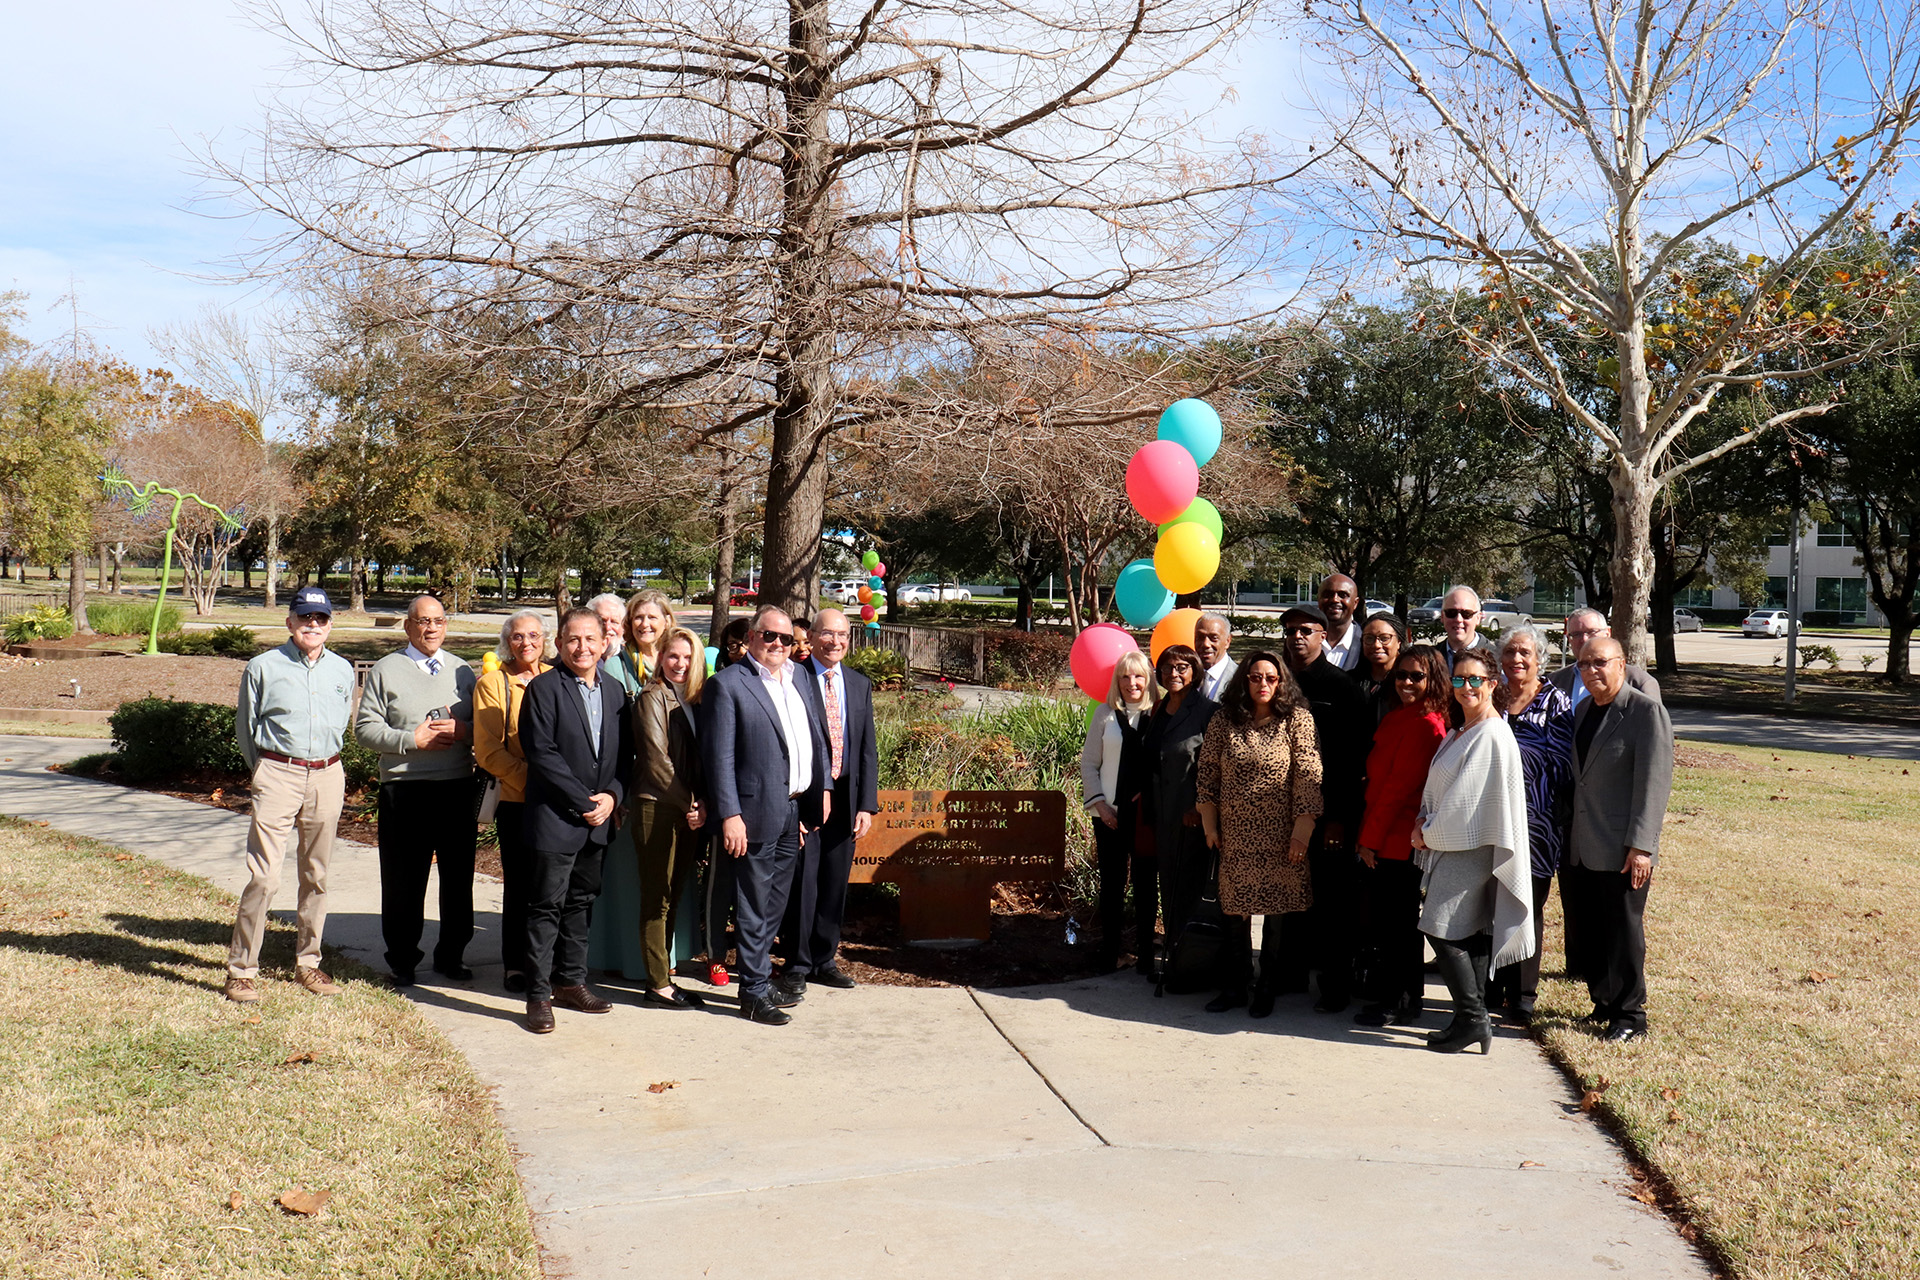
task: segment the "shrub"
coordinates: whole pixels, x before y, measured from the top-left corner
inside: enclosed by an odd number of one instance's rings
[[[215,628],[210,634],[214,651],[231,657],[250,658],[258,652],[259,646],[252,629],[243,625],[232,624]]]
[[[154,607],[136,600],[89,603],[86,610],[88,625],[96,632],[103,635],[145,635],[152,626]],[[182,621],[180,609],[172,604],[161,607],[159,634],[168,635],[180,632]]]
[[[215,656],[216,651],[212,632],[182,632],[159,636],[157,648],[164,653],[187,656]]]
[[[341,753],[347,791],[352,792],[378,784],[379,752],[358,743],[350,727],[344,738]]]
[[[70,615],[65,608],[41,605],[9,618],[4,623],[5,638],[8,644],[26,644],[38,639],[57,640],[71,635],[74,629]]]
[[[996,685],[1025,684],[1051,685],[1066,671],[1072,642],[1068,636],[1054,632],[1038,631],[1029,632],[1016,629],[993,629],[985,631],[985,677],[988,683]]]
[[[846,665],[866,676],[879,689],[899,688],[905,681],[906,672],[903,659],[891,650],[878,646],[870,646],[850,650],[843,659]]]
[[[108,721],[120,758],[117,767],[134,782],[209,773],[244,777],[248,771],[235,739],[235,708],[227,705],[177,701],[150,696],[122,703]]]

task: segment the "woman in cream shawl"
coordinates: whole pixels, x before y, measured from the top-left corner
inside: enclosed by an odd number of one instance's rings
[[[1477,1043],[1484,1054],[1490,1050],[1491,1024],[1485,1001],[1490,968],[1526,959],[1534,949],[1526,795],[1522,759],[1513,734],[1494,706],[1498,675],[1490,654],[1470,651],[1457,657],[1451,679],[1460,725],[1445,737],[1430,766],[1412,844],[1427,875],[1420,927],[1432,943],[1455,1006],[1454,1022],[1428,1040],[1430,1050],[1455,1053]]]

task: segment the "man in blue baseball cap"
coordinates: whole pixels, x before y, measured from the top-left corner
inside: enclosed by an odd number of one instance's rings
[[[323,589],[308,585],[295,593],[286,622],[290,641],[250,660],[243,677],[236,716],[236,740],[252,772],[252,816],[247,847],[250,881],[241,896],[230,949],[225,997],[240,1003],[258,1001],[258,961],[268,913],[289,843],[297,840],[298,892],[295,981],[312,994],[331,997],[340,991],[320,967],[330,853],[344,797],[344,772],[340,757],[354,684],[352,663],[326,648],[334,608]]]

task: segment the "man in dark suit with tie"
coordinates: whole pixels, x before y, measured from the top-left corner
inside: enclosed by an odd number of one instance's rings
[[[865,834],[878,809],[878,757],[871,681],[842,663],[850,645],[851,627],[842,610],[827,608],[817,614],[810,629],[812,655],[798,666],[809,679],[808,692],[823,725],[828,746],[831,807],[826,823],[806,837],[781,930],[784,969],[774,986],[784,995],[802,994],[809,983],[844,989],[857,985],[836,963],[855,842]]]
[[[1574,809],[1562,882],[1569,921],[1570,969],[1586,979],[1595,1007],[1590,1019],[1606,1022],[1606,1040],[1623,1044],[1646,1035],[1644,913],[1672,782],[1673,748],[1671,722],[1663,704],[1629,685],[1624,650],[1610,637],[1588,641],[1577,666],[1590,695],[1575,712]]]
[[[574,608],[565,615],[558,634],[558,665],[532,680],[525,689],[518,734],[527,764],[524,840],[532,853],[533,871],[527,911],[529,978],[526,1026],[537,1034],[554,1030],[553,1005],[597,1015],[613,1008],[585,985],[590,909],[601,888],[604,853],[613,836],[635,755],[623,687],[598,667],[606,647],[601,619],[589,609]]]
[[[792,1019],[783,1009],[799,1002],[799,994],[772,989],[770,951],[785,910],[804,836],[831,816],[830,748],[808,687],[812,677],[787,659],[795,641],[793,623],[784,611],[767,605],[756,612],[748,634],[747,659],[719,671],[703,688],[701,738],[712,817],[720,820],[723,856],[733,858],[741,1016],[770,1025],[784,1025]]]

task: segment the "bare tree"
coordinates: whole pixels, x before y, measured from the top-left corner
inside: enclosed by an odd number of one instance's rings
[[[430,321],[506,304],[550,317],[584,302],[625,313],[604,357],[621,364],[630,401],[720,434],[764,420],[768,447],[765,598],[801,607],[817,592],[829,436],[869,416],[852,385],[885,386],[984,325],[1180,343],[1245,314],[1244,286],[1264,279],[1263,253],[1245,240],[1267,179],[1257,147],[1209,140],[1190,102],[1216,56],[1254,21],[1257,0],[1094,0],[1061,9],[1006,0],[657,0],[484,0],[481,4],[353,0],[292,17],[267,0],[262,17],[297,46],[320,90],[268,119],[251,153],[211,164],[230,186],[291,229],[269,252],[280,265],[339,253],[408,265],[434,278]]]
[[[1613,625],[1636,663],[1647,658],[1647,608],[1654,569],[1649,517],[1661,489],[1784,422],[1830,410],[1833,398],[1782,399],[1736,438],[1699,441],[1689,430],[1727,390],[1778,388],[1779,380],[1820,375],[1870,354],[1884,338],[1886,309],[1911,278],[1885,257],[1837,270],[1828,250],[1865,227],[1910,153],[1920,109],[1920,44],[1911,7],[1785,0],[1505,5],[1489,0],[1308,0],[1301,23],[1334,74],[1324,108],[1333,159],[1310,189],[1317,208],[1384,242],[1401,265],[1481,287],[1480,306],[1437,329],[1450,333],[1583,427],[1607,453],[1616,536],[1611,566]],[[1716,238],[1753,251],[1724,287],[1696,292],[1676,272],[1686,256]],[[1619,390],[1609,417],[1578,391],[1596,367]]]
[[[228,403],[248,425],[260,448],[260,467],[278,477],[280,466],[271,441],[288,407],[292,365],[285,341],[271,328],[209,305],[196,319],[149,332],[156,351],[177,366],[181,375],[211,398]],[[264,605],[269,611],[276,607],[280,532],[285,485],[283,478],[263,495],[261,515],[266,520]]]

